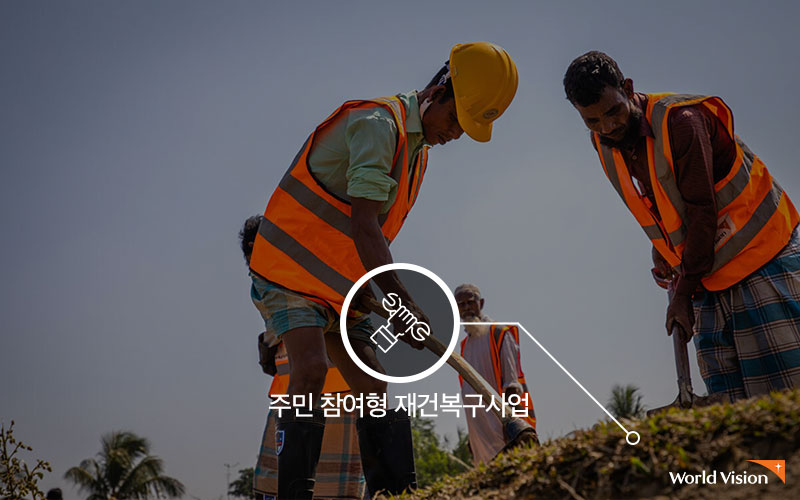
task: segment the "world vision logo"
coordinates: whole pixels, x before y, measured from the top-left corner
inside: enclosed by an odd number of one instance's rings
[[[670,478],[673,484],[688,485],[715,485],[719,484],[734,485],[743,485],[766,484],[770,482],[767,474],[756,474],[748,471],[740,472],[732,471],[704,470],[699,473],[693,474],[686,472],[669,472]],[[771,471],[785,484],[785,460],[747,460],[750,462],[763,466]]]
[[[785,460],[748,460],[748,462],[756,463],[765,467],[775,473],[781,480],[785,485]]]

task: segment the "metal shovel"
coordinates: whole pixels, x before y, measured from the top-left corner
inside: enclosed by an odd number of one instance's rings
[[[719,393],[706,396],[700,396],[693,393],[688,355],[688,348],[686,343],[682,339],[682,328],[676,323],[673,327],[671,333],[672,338],[677,372],[678,394],[676,398],[671,404],[649,410],[645,413],[648,417],[667,409],[672,408],[683,408],[700,407],[729,401],[727,396]]]

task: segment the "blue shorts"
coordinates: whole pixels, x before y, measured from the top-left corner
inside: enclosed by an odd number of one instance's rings
[[[264,320],[267,333],[278,337],[291,330],[302,327],[320,327],[325,335],[330,332],[340,335],[340,325],[339,316],[332,308],[309,299],[278,285],[269,282],[256,275],[251,273],[252,284],[251,289],[251,299]],[[361,340],[371,344],[370,336],[375,332],[367,315],[348,320],[348,333],[351,340]]]

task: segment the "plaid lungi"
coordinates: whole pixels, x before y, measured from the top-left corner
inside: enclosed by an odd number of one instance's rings
[[[314,490],[314,498],[335,499],[363,499],[366,484],[362,473],[360,455],[354,416],[344,413],[339,417],[327,417],[324,431],[319,463],[316,472],[316,482]],[[276,413],[269,411],[260,452],[254,475],[254,490],[266,499],[274,498],[277,494],[278,462],[275,445]]]
[[[322,305],[283,287],[265,280],[259,276],[251,272],[251,299],[264,320],[266,331],[269,336],[281,337],[286,332],[299,327],[320,327],[325,334],[332,333],[336,335],[340,335],[339,317],[333,308]],[[368,316],[361,316],[347,319],[348,336],[351,340],[356,339],[372,345],[370,338],[374,331]]]
[[[706,292],[703,297],[694,301],[695,326],[694,338],[700,370],[709,393],[727,393],[732,400],[747,398],[777,390],[800,387],[800,238],[796,227],[789,242],[777,256],[757,271],[732,287],[718,292]]]

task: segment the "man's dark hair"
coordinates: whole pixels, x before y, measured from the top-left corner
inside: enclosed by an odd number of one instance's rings
[[[63,500],[62,491],[60,488],[53,488],[48,491],[46,495],[46,499],[49,500]]]
[[[254,243],[259,226],[261,222],[264,218],[263,215],[257,215],[247,218],[238,234],[241,249],[245,259],[249,264],[250,257],[252,252],[252,244]]]
[[[566,71],[563,82],[567,98],[574,104],[582,106],[588,106],[598,102],[606,86],[610,86],[621,89],[625,79],[616,62],[605,53],[597,51],[590,51],[573,60]]]
[[[436,74],[426,86],[425,89],[439,85],[445,85],[445,91],[439,101],[441,103],[454,97],[454,93],[452,79],[449,74],[449,59],[440,70]]]

